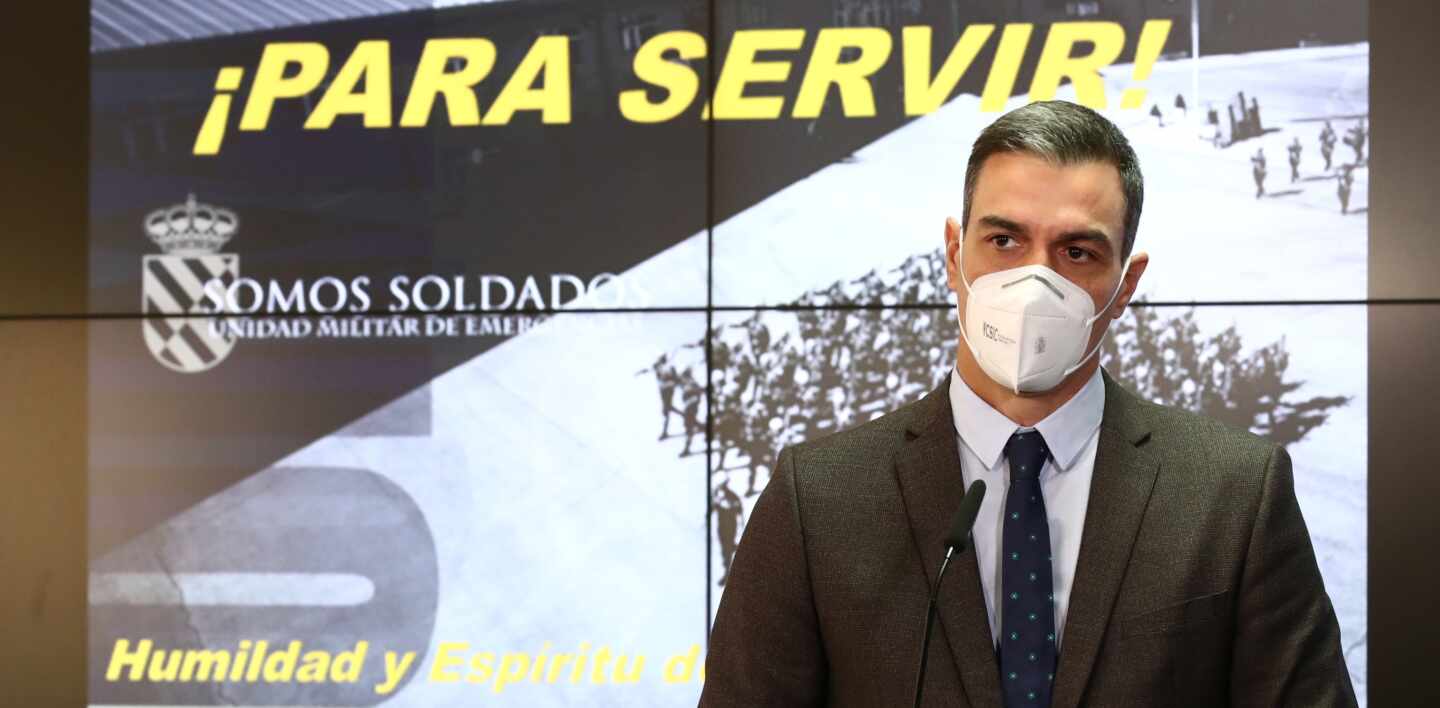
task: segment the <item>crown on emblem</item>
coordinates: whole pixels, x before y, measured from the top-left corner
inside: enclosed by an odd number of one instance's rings
[[[194,193],[189,193],[185,203],[175,205],[150,212],[144,220],[144,227],[149,237],[167,253],[189,254],[214,253],[238,232],[239,221],[238,216],[230,210],[197,202]]]

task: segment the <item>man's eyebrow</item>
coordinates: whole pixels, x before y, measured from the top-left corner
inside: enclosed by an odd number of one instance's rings
[[[1059,240],[1066,243],[1085,242],[1095,243],[1109,248],[1112,244],[1111,240],[1106,233],[1098,229],[1091,228],[1069,231],[1062,233]]]
[[[983,226],[988,226],[1007,231],[1011,231],[1022,235],[1028,232],[1025,226],[1006,218],[995,215],[984,215],[977,222]]]
[[[1112,240],[1103,230],[1092,228],[1082,228],[1061,233],[1059,240],[1063,242],[1091,242],[1108,247],[1112,247]],[[1029,232],[1025,226],[1014,221],[998,215],[984,215],[977,221],[981,225],[1015,233],[1019,235],[1025,235]]]

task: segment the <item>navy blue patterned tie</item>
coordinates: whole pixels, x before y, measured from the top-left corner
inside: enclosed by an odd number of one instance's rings
[[[1006,708],[1049,707],[1057,657],[1054,620],[1054,604],[1048,519],[1038,476],[1049,452],[1039,431],[1016,432],[1006,444],[1005,453],[1010,465],[1010,482],[1006,498],[1003,525],[1001,589],[1002,596],[1000,662],[1002,690]]]

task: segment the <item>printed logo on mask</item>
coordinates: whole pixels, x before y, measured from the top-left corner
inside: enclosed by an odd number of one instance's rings
[[[1008,345],[1013,345],[1016,341],[1000,333],[997,327],[988,322],[982,323],[984,335],[990,339]]]

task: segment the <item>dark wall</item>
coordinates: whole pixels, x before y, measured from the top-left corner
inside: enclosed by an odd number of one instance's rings
[[[85,699],[86,653],[86,343],[84,321],[14,319],[0,317],[0,576],[0,623],[6,638],[0,645],[0,706],[81,706]],[[0,61],[13,68],[5,85],[7,109],[0,111],[0,224],[0,312],[36,312],[57,304],[66,312],[82,313],[86,305],[86,206],[88,3],[49,3],[35,6],[37,16],[22,21],[16,13],[0,25]]]
[[[1431,30],[1440,25],[1436,3],[1420,0],[1378,3],[1371,17],[1371,107],[1374,132],[1368,292],[1373,301],[1392,303],[1370,307],[1369,329],[1370,351],[1369,471],[1370,703],[1376,706],[1433,704],[1440,696],[1430,659],[1440,654],[1435,617],[1414,599],[1433,597],[1440,589],[1440,572],[1432,561],[1416,559],[1408,550],[1417,539],[1428,545],[1440,531],[1434,506],[1440,499],[1440,439],[1432,431],[1440,395],[1435,366],[1440,362],[1440,278],[1440,239],[1434,235],[1440,212],[1435,196],[1436,156],[1440,151],[1433,124],[1440,100],[1416,78],[1418,68],[1432,66],[1438,57]]]

